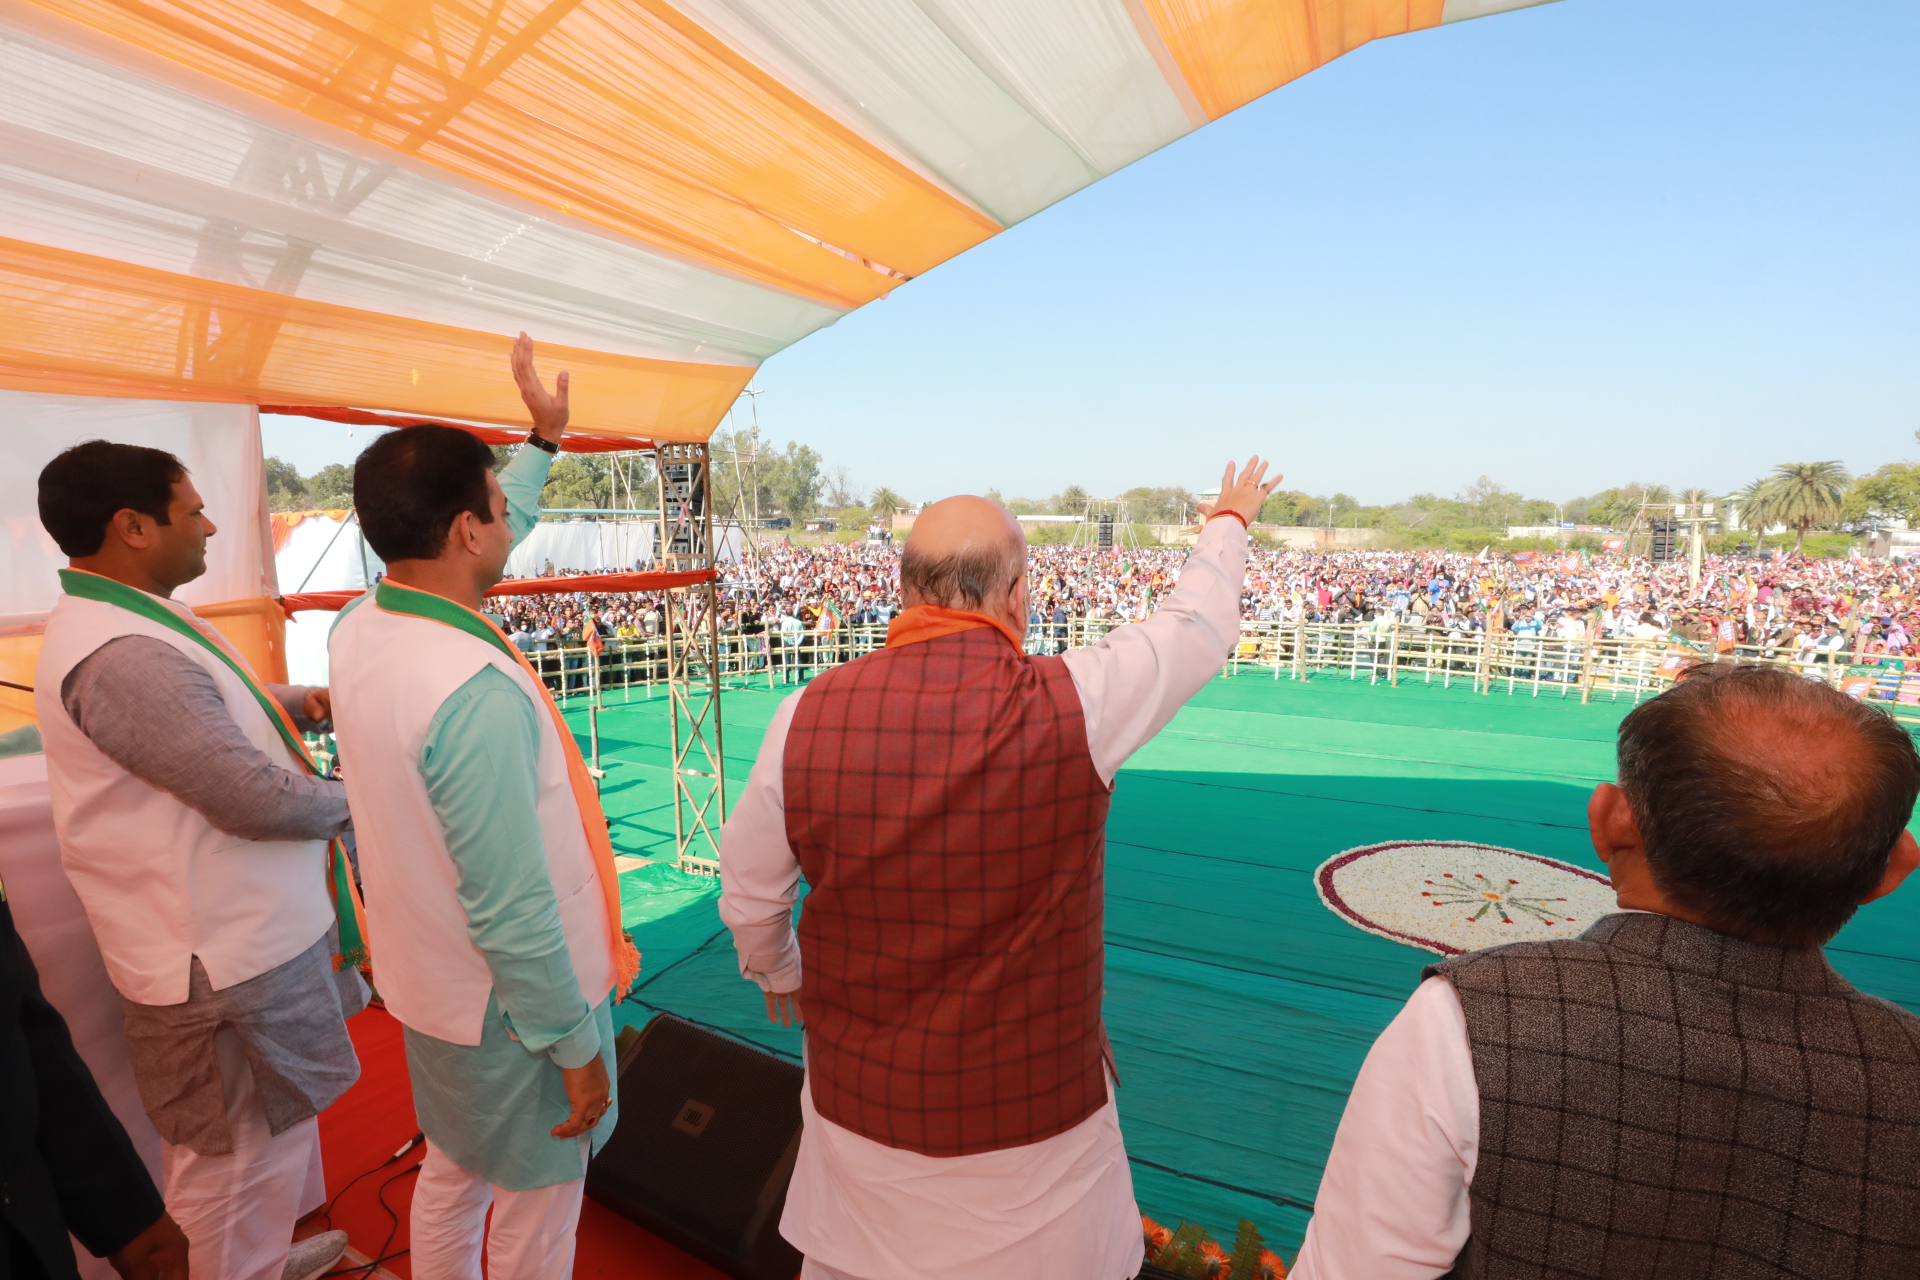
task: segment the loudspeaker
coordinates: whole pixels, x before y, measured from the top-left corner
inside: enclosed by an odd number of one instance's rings
[[[619,1119],[615,1132],[588,1168],[585,1190],[590,1197],[739,1280],[795,1280],[802,1256],[778,1234],[778,1223],[800,1141],[802,1067],[669,1014],[657,1014],[619,1056]]]

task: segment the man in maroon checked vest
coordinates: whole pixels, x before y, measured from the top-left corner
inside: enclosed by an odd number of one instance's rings
[[[747,976],[764,988],[770,1018],[806,1020],[805,1130],[780,1229],[807,1257],[803,1280],[994,1280],[1043,1275],[1122,1280],[1141,1266],[1139,1221],[1112,1094],[1114,1070],[1101,1019],[1104,831],[1114,773],[1218,670],[1237,640],[1249,521],[1272,488],[1257,457],[1238,475],[1232,465],[1176,588],[1153,617],[1058,658],[1026,654],[1026,544],[1017,522],[998,504],[966,496],[931,505],[917,520],[901,561],[904,612],[890,624],[887,648],[825,672],[776,711],[746,790],[722,833],[722,908]],[[797,934],[790,920],[802,875],[810,888]]]

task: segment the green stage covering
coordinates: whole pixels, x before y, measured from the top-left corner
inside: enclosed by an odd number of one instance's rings
[[[1214,680],[1119,776],[1109,830],[1107,1019],[1121,1076],[1120,1107],[1142,1212],[1169,1226],[1191,1218],[1228,1240],[1239,1218],[1252,1218],[1285,1257],[1296,1250],[1348,1090],[1369,1045],[1413,989],[1429,954],[1353,928],[1320,904],[1310,874],[1326,858],[1355,846],[1396,839],[1456,839],[1514,848],[1601,869],[1586,839],[1584,811],[1593,784],[1612,777],[1612,735],[1629,702],[1600,703],[1405,683],[1396,689],[1322,677],[1305,683],[1247,674]],[[717,917],[718,884],[656,863],[623,875],[626,917],[644,957],[639,986],[615,1016],[625,1026],[666,1010],[797,1058],[800,1033],[767,1025],[758,989],[739,979],[733,948]],[[624,704],[616,690],[601,717],[606,806],[620,853],[670,860],[673,836],[665,691]],[[1830,950],[1835,965],[1862,988],[1920,1010],[1920,887],[1864,909]],[[728,778],[743,785],[761,736],[784,691],[728,688],[724,700]],[[568,714],[585,744],[585,705]]]

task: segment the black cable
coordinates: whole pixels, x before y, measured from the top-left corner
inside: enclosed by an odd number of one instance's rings
[[[389,1216],[391,1224],[388,1235],[374,1257],[365,1267],[364,1274],[367,1280],[384,1264],[410,1251],[406,1249],[388,1252],[401,1223],[397,1211],[387,1204],[385,1197],[387,1190],[402,1177],[420,1172],[423,1161],[389,1175],[381,1185],[376,1198],[379,1205]]]
[[[398,1170],[381,1183],[376,1198],[380,1206],[388,1215],[392,1224],[388,1235],[375,1255],[368,1262],[328,1271],[318,1280],[333,1280],[337,1277],[359,1276],[363,1280],[370,1280],[374,1273],[384,1264],[410,1252],[410,1247],[387,1252],[400,1225],[397,1213],[385,1200],[386,1189],[401,1178],[420,1171],[421,1164],[417,1163],[404,1169]],[[424,1139],[417,1134],[415,1139],[397,1155],[366,1172],[372,1173],[388,1166],[411,1150]]]
[[[367,1169],[357,1175],[346,1184],[317,1211],[326,1221],[328,1230],[334,1229],[331,1213],[339,1200],[360,1181],[402,1160],[425,1141],[424,1132],[417,1132],[396,1152],[378,1164]],[[345,1273],[336,1271],[325,1273],[329,1276]],[[357,1265],[349,1270],[360,1270]]]

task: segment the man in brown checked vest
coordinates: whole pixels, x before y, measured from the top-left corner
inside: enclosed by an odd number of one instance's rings
[[[1273,487],[1257,457],[1242,472],[1231,466],[1176,587],[1153,617],[1058,658],[1027,655],[1026,543],[1017,521],[998,504],[963,496],[932,505],[917,519],[901,560],[902,603],[883,650],[830,670],[781,704],[721,841],[722,917],[733,931],[743,974],[765,990],[770,1018],[806,1018],[805,1128],[780,1230],[806,1257],[803,1280],[1006,1280],[1035,1276],[1126,1280],[1142,1263],[1139,1219],[1112,1095],[1115,1073],[1101,1020],[1104,830],[1114,773],[1222,666],[1238,636],[1249,522]],[[810,889],[797,937],[790,912],[803,872]]]
[[[1881,711],[1781,668],[1713,665],[1631,712],[1619,727],[1618,784],[1601,783],[1587,807],[1591,841],[1610,871],[1619,906],[1576,937],[1496,946],[1438,963],[1372,1048],[1348,1100],[1293,1276],[1300,1280],[1907,1280],[1920,1275],[1920,1016],[1852,988],[1821,950],[1861,904],[1893,892],[1920,861],[1920,848],[1906,829],[1920,788],[1920,758],[1906,730]],[[1900,982],[1891,965],[1849,958],[1881,982]]]

